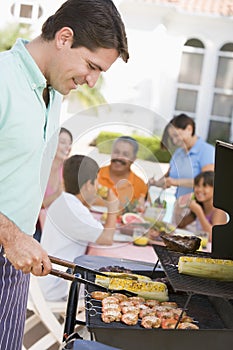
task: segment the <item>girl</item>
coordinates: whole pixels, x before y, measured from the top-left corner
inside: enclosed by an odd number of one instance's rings
[[[212,227],[215,225],[225,224],[227,221],[227,217],[225,212],[219,209],[214,207],[213,203],[214,181],[214,171],[205,171],[207,172],[202,172],[194,178],[194,199],[191,199],[188,205],[190,211],[181,221],[177,227],[183,228],[190,224],[196,219],[196,231],[204,231],[209,233],[209,241],[212,242]]]

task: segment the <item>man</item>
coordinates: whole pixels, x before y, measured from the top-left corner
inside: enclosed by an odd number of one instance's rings
[[[133,138],[128,136],[122,136],[114,141],[111,156],[111,161],[110,165],[100,168],[98,178],[98,182],[100,187],[99,192],[101,192],[101,187],[103,186],[112,189],[119,198],[120,206],[123,210],[132,205],[138,206],[139,210],[144,204],[145,198],[147,194],[148,189],[144,181],[131,170],[131,166],[136,159],[136,157],[138,150],[138,145],[137,141]]]
[[[96,197],[97,185],[97,176],[99,168],[96,162],[92,158],[81,155],[73,155],[64,162],[63,175],[65,191],[49,206],[47,213],[42,235],[41,244],[44,249],[50,254],[59,258],[72,261],[77,257],[85,254],[89,242],[95,242],[102,245],[111,245],[113,242],[113,237],[116,227],[116,222],[119,204],[117,199],[113,192],[109,190],[108,197],[108,208],[106,221],[104,226],[94,218],[89,209]],[[41,277],[39,282],[45,297],[48,300],[59,300],[67,297],[68,293],[68,283],[62,279],[52,276]]]
[[[56,149],[57,142],[49,142],[53,134],[58,132],[59,116],[62,94],[67,94],[78,86],[86,83],[89,87],[93,87],[102,71],[107,71],[120,55],[126,63],[128,59],[127,42],[123,23],[119,14],[111,0],[68,0],[43,25],[41,35],[29,42],[19,39],[11,50],[0,54],[0,165],[0,319],[0,349],[15,350],[21,350],[26,309],[29,278],[29,272],[39,276],[47,275],[50,271],[51,264],[47,254],[32,236],[35,231],[35,225],[41,205],[45,186]],[[40,186],[40,173],[43,157],[46,161],[46,175],[44,174],[42,192]],[[49,149],[44,152],[49,143]]]

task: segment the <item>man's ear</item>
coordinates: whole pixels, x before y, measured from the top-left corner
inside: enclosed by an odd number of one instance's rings
[[[72,29],[69,27],[63,27],[56,33],[55,37],[56,45],[58,49],[62,49],[64,47],[68,45],[70,47],[72,46],[73,42],[73,38],[74,34]]]

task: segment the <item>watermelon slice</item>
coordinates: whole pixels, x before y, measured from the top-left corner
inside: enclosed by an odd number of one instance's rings
[[[135,213],[126,213],[122,215],[122,221],[124,224],[139,223],[145,223],[145,220],[139,215]]]

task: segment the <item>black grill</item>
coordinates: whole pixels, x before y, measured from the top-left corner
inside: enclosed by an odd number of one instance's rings
[[[212,296],[220,297],[228,299],[233,299],[233,282],[226,282],[203,278],[190,276],[182,274],[179,274],[177,266],[179,259],[179,257],[185,255],[182,253],[180,253],[169,250],[166,247],[158,245],[153,245],[153,246],[163,268],[172,286],[175,291],[183,291],[187,292]],[[193,254],[186,254],[186,256],[205,257],[210,257],[211,254],[200,252]]]
[[[108,324],[104,323],[101,319],[101,303],[90,298],[90,293],[97,288],[91,286],[87,286],[89,296],[86,297],[86,320],[89,331],[93,334],[96,340],[103,343],[117,347],[124,350],[140,350],[143,348],[150,350],[160,349],[167,350],[172,350],[176,349],[183,350],[205,350],[210,347],[213,350],[219,350],[223,342],[226,350],[231,350],[233,339],[233,307],[230,301],[222,298],[212,297],[200,294],[192,294],[187,304],[187,293],[183,292],[179,292],[169,293],[169,301],[176,301],[179,307],[183,308],[187,308],[187,313],[197,321],[200,328],[199,330],[183,330],[147,329],[142,328],[139,321],[137,325],[133,326],[128,326],[119,322],[115,322]],[[160,271],[154,271],[152,275],[150,271],[133,271],[134,273],[148,275],[153,278],[159,278],[164,277],[164,273]],[[95,277],[88,273],[87,278],[92,281]]]

